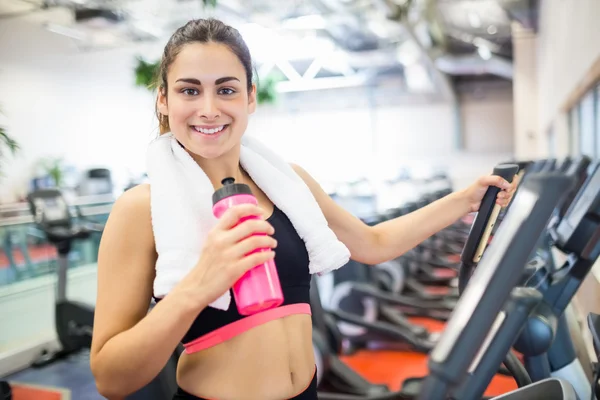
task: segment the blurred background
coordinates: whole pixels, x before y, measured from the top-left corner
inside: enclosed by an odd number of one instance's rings
[[[258,73],[259,107],[251,118],[247,134],[258,137],[288,160],[306,168],[336,200],[364,219],[437,190],[461,189],[502,161],[557,159],[581,155],[600,156],[600,3],[596,0],[97,0],[0,0],[0,376],[23,369],[45,348],[57,342],[53,319],[57,252],[34,223],[25,196],[39,188],[60,188],[75,215],[100,224],[105,221],[115,199],[128,188],[147,181],[145,152],[150,141],[159,134],[154,109],[156,91],[149,86],[166,41],[174,30],[192,18],[214,16],[237,28],[248,44]],[[97,251],[101,231],[76,244],[69,256],[69,296],[94,302]]]

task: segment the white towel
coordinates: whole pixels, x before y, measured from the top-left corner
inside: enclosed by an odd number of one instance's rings
[[[171,133],[161,135],[150,144],[147,154],[147,171],[151,188],[151,211],[153,231],[158,255],[154,285],[154,296],[162,298],[198,263],[204,239],[217,221],[212,212],[212,196],[214,189],[208,177],[193,159],[179,144]],[[285,213],[305,243],[309,257],[309,269],[311,274],[322,274],[336,269],[346,264],[350,256],[350,252],[329,227],[326,220],[310,190],[289,164],[255,138],[245,135],[242,140],[240,155],[240,163],[253,180],[277,207]],[[223,310],[229,309],[230,301],[229,290],[209,306]]]

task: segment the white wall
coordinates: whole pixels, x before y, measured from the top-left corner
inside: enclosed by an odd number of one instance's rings
[[[22,150],[17,158],[6,166],[7,179],[3,181],[0,199],[25,194],[24,182],[33,174],[33,164],[41,157],[63,157],[76,166],[110,165],[137,171],[144,166],[144,144],[148,142],[154,133],[153,100],[144,90],[133,86],[134,55],[150,51],[150,47],[142,47],[136,51],[128,50],[87,53],[79,53],[73,47],[70,40],[45,31],[35,25],[10,20],[0,25],[0,106],[5,115],[3,123],[11,135],[21,144]]]
[[[540,1],[540,25],[537,37],[537,66],[539,109],[539,127],[542,132],[548,128],[552,122],[559,114],[559,109],[581,81],[585,74],[600,56],[600,4],[599,0],[582,0],[572,1],[561,0],[557,1]]]
[[[513,37],[514,61],[514,92],[515,154],[520,159],[534,159],[544,155],[541,147],[545,144],[541,138],[543,134],[539,127],[538,98],[537,41],[536,35],[532,32],[527,31],[520,27],[517,23],[513,23],[512,33]]]
[[[460,98],[462,122],[465,140],[465,144],[467,151],[475,153],[499,153],[508,154],[512,153],[514,146],[514,138],[513,134],[514,126],[513,95],[512,87],[502,84],[495,86],[488,91],[482,93],[478,91],[463,93]]]
[[[569,147],[569,133],[568,118],[561,108],[584,80],[585,76],[600,56],[600,26],[598,22],[600,15],[600,3],[596,0],[583,0],[573,1],[559,0],[540,2],[539,29],[536,33],[528,32],[517,26],[513,30],[513,37],[515,63],[514,96],[515,118],[515,152],[518,157],[526,158],[547,157],[552,150],[556,157],[567,156]],[[553,150],[549,144],[549,135],[551,126],[554,132],[554,143]]]

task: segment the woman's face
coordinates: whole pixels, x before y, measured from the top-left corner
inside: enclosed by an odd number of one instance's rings
[[[226,45],[215,43],[192,43],[184,46],[171,65],[167,77],[168,94],[158,93],[158,108],[161,113],[168,116],[171,131],[176,138],[188,151],[205,159],[215,159],[229,152],[238,145],[247,127],[249,114],[255,112],[256,98],[254,85],[249,95],[247,87],[246,71],[237,56]]]

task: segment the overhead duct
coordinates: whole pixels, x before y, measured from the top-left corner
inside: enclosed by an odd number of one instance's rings
[[[512,63],[497,56],[492,56],[488,59],[482,59],[478,54],[470,55],[457,55],[445,54],[435,58],[435,64],[438,69],[443,72],[452,75],[480,75],[489,74],[498,76],[509,80],[513,80],[513,67]]]
[[[538,27],[539,13],[539,0],[499,0],[499,4],[505,11],[511,20],[519,22],[524,28],[537,31]]]
[[[88,8],[78,7],[74,9],[74,18],[76,23],[88,24],[93,24],[103,26],[123,22],[125,19],[123,14],[115,10],[100,8]]]

